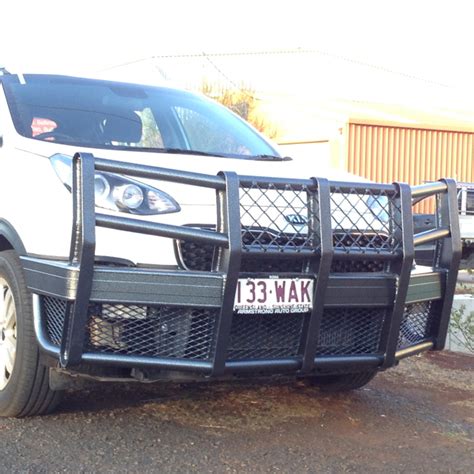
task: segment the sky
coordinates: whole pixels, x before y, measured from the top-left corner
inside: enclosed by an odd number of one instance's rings
[[[174,1],[140,0],[127,1],[85,0],[75,2],[64,0],[4,0],[0,22],[0,63],[12,70],[81,74],[147,82],[157,82],[163,74],[156,74],[171,65],[169,56],[208,54],[215,67],[230,81],[253,80],[257,89],[287,97],[310,93],[316,96],[333,96],[358,100],[421,101],[426,105],[437,103],[444,107],[452,103],[455,108],[474,112],[474,4],[469,0],[432,1],[424,0],[324,0],[285,0],[226,0]],[[274,56],[272,62],[263,57],[249,57],[246,63],[241,56],[226,58],[211,55],[218,53],[246,53],[258,51],[282,51],[299,49],[313,53]],[[173,80],[199,73],[189,67],[192,61],[173,58]]]
[[[0,37],[0,62],[28,67],[99,70],[122,63],[157,55],[181,53],[301,48],[314,48],[351,59],[366,62],[452,85],[467,86],[474,82],[473,48],[474,30],[472,22],[474,7],[469,0],[434,1],[414,0],[386,1],[382,0],[332,1],[225,0],[217,1],[209,0],[191,1],[175,0],[168,2],[148,0],[116,1],[82,0],[78,2],[63,0],[8,0],[2,6]]]

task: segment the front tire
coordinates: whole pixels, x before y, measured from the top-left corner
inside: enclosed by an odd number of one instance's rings
[[[40,415],[49,413],[55,408],[62,398],[62,392],[52,391],[49,387],[49,377],[48,368],[41,364],[39,350],[34,331],[33,324],[32,296],[26,285],[21,263],[16,253],[12,250],[0,251],[0,416],[17,417]]]
[[[317,376],[307,379],[310,385],[317,386],[321,391],[335,393],[340,392],[344,392],[358,389],[366,385],[374,378],[378,371],[371,370],[373,371],[367,371],[354,373],[331,375]]]

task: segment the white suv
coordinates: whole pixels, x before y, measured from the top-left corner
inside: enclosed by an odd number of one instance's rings
[[[79,380],[177,380],[294,375],[329,390],[354,389],[366,384],[379,370],[395,365],[404,356],[444,346],[460,252],[458,225],[451,208],[456,205],[455,183],[448,180],[412,188],[403,184],[371,184],[346,181],[352,178],[314,163],[303,163],[281,156],[275,146],[229,110],[201,96],[173,89],[63,76],[4,74],[0,77],[0,386],[0,415],[21,416],[48,413],[57,405],[65,388],[77,386]],[[413,236],[411,196],[418,199],[437,194],[439,205],[437,229]],[[413,269],[414,245],[438,241],[436,256],[431,267]]]

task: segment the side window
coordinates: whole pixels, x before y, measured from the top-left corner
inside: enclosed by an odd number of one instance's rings
[[[463,211],[463,195],[465,196],[466,202],[466,206],[465,210],[467,214],[472,215],[474,215],[474,189],[469,189],[463,188],[465,189],[459,189],[458,192],[458,207],[459,211]]]
[[[468,214],[474,215],[474,190],[469,190],[467,193],[466,211],[467,211]]]

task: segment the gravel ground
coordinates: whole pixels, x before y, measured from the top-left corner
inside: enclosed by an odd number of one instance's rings
[[[471,472],[474,464],[474,357],[445,352],[427,354],[402,361],[399,367],[378,375],[366,388],[346,395],[326,395],[302,383],[262,386],[253,384],[147,385],[103,385],[91,391],[70,393],[56,414],[41,418],[0,420],[0,472],[98,472],[341,472]]]

